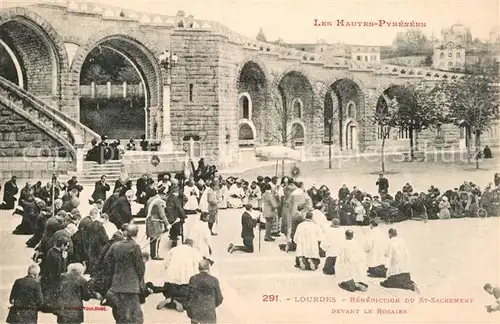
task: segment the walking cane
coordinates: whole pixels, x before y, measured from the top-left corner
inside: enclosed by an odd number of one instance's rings
[[[259,212],[258,223],[258,242],[259,240],[258,244],[259,252],[261,251],[261,230],[260,225],[261,221],[260,223],[261,212]]]

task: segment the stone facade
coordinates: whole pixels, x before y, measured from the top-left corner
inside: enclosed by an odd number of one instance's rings
[[[98,46],[106,46],[118,51],[133,61],[145,84],[148,109],[148,139],[162,139],[165,104],[165,86],[170,88],[170,126],[174,152],[182,152],[191,138],[200,145],[199,155],[205,157],[207,162],[225,166],[234,165],[254,156],[253,151],[255,147],[279,143],[283,106],[288,112],[286,129],[289,135],[292,128],[302,128],[304,135],[302,147],[307,157],[321,157],[327,155],[328,147],[325,143],[329,128],[325,121],[325,102],[333,110],[332,143],[340,151],[364,152],[379,146],[375,126],[363,122],[375,109],[378,100],[386,88],[408,82],[434,82],[461,76],[457,74],[391,66],[375,67],[366,62],[340,58],[323,62],[321,56],[245,38],[217,22],[197,20],[181,15],[174,17],[125,11],[124,18],[119,8],[100,8],[98,4],[71,4],[70,7],[55,5],[41,5],[3,10],[0,14],[0,36],[18,56],[25,81],[24,90],[52,105],[53,113],[67,121],[76,132],[89,134],[88,129],[78,123],[79,117],[80,71],[88,53]],[[456,127],[444,125],[438,136],[431,131],[422,132],[417,139],[430,145],[446,145],[460,142],[460,134]],[[242,123],[249,123],[254,131],[254,147],[241,149],[239,145],[239,128]],[[166,49],[179,56],[179,63],[170,70],[163,69],[158,62],[159,54]],[[243,116],[241,99],[242,95],[247,96],[251,107],[248,117]],[[69,59],[66,50],[70,45],[76,49]],[[484,141],[494,138],[496,133],[485,134]],[[388,145],[399,146],[400,142],[390,139]]]

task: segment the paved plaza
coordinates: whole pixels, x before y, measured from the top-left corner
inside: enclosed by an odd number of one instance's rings
[[[366,321],[373,323],[436,323],[440,322],[457,323],[498,323],[500,315],[487,313],[484,306],[493,302],[493,297],[485,293],[482,287],[487,281],[495,285],[500,283],[499,228],[499,218],[437,220],[426,223],[409,221],[393,225],[407,243],[412,259],[412,276],[419,286],[420,296],[411,291],[391,290],[380,287],[378,279],[370,279],[368,292],[349,293],[340,289],[335,276],[324,276],[321,271],[306,272],[293,268],[294,254],[279,251],[278,244],[284,242],[284,237],[272,243],[261,241],[261,250],[249,255],[236,252],[231,256],[225,251],[229,242],[239,243],[241,209],[220,211],[219,235],[214,237],[214,256],[215,264],[211,272],[220,279],[224,300],[218,311],[218,323],[352,323]],[[455,188],[465,180],[473,181],[482,187],[493,180],[494,166],[494,162],[484,166],[487,170],[469,170],[467,166],[427,165],[428,172],[418,171],[425,166],[415,163],[401,164],[397,167],[389,165],[396,173],[387,175],[393,192],[409,181],[417,191],[426,190],[432,183],[442,189]],[[0,319],[4,320],[7,314],[9,292],[14,279],[24,276],[33,250],[23,247],[28,236],[15,236],[10,233],[20,221],[19,216],[11,216],[11,212],[1,211],[1,297]],[[350,187],[355,185],[369,192],[376,192],[375,175],[352,168],[327,170],[324,162],[301,164],[301,179],[309,186],[313,183],[329,185],[335,196],[339,186],[344,182]],[[186,314],[170,310],[156,311],[156,305],[162,296],[153,294],[143,306],[146,323],[190,323]],[[164,275],[163,261],[150,261],[147,265],[146,281],[162,284]],[[112,312],[108,311],[86,311],[85,323],[113,323]],[[472,303],[452,304],[418,303],[420,298],[455,298],[472,299]],[[400,303],[381,303],[351,302],[350,297],[374,297],[399,298]],[[274,167],[267,167],[260,170],[248,171],[240,177],[251,180],[257,174],[274,174]],[[86,214],[90,208],[86,202],[92,191],[91,187],[85,187],[81,199],[81,213]],[[54,315],[41,314],[38,320],[42,323],[55,323]],[[277,295],[278,302],[263,302],[264,295]],[[141,246],[145,246],[144,228],[142,224],[139,238]],[[354,237],[362,240],[363,230],[357,226]],[[415,298],[415,303],[405,303],[405,298]],[[364,314],[365,309],[373,309],[373,314]],[[350,310],[357,310],[359,314],[345,314]],[[88,306],[97,305],[97,301],[90,301]],[[162,247],[162,255],[166,256],[166,247]],[[384,232],[389,228],[385,225],[381,225]],[[343,271],[339,264],[337,272]],[[25,183],[19,182],[20,188]]]

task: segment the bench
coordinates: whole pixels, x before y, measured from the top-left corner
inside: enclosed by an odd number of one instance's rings
[[[409,152],[405,153],[403,153],[404,160],[405,162],[409,162],[416,161],[421,162],[425,161],[425,153],[423,152],[418,151],[413,153],[413,160],[411,159],[410,154]]]

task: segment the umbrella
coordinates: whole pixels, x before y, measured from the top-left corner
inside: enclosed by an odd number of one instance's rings
[[[269,159],[276,159],[276,176],[278,172],[278,160],[285,160],[302,161],[302,156],[301,152],[288,147],[282,146],[267,146],[265,147],[261,147],[256,149],[256,156],[265,157]]]
[[[265,147],[261,147],[256,149],[256,156],[265,157],[269,159],[284,160],[302,161],[301,152],[288,147],[282,146],[267,146]]]

